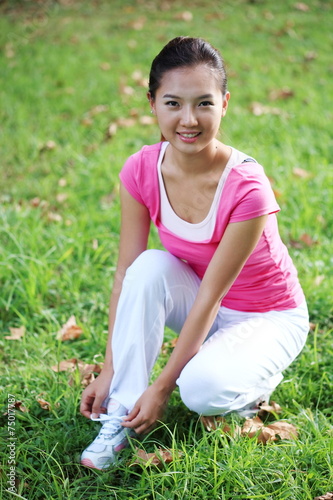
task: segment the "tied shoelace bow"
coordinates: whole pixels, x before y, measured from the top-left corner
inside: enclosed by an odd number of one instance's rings
[[[101,415],[97,418],[91,418],[92,421],[102,422],[103,426],[100,432],[99,436],[108,435],[112,435],[117,431],[119,431],[120,424],[123,420],[124,416],[119,416],[103,414],[99,414]]]

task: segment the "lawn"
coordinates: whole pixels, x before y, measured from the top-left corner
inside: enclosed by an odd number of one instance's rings
[[[96,499],[189,500],[312,500],[333,491],[333,348],[332,344],[333,310],[332,233],[333,226],[332,157],[333,2],[329,0],[282,1],[270,0],[227,0],[213,3],[209,0],[131,0],[57,1],[3,0],[0,4],[0,174],[0,257],[1,461],[2,465],[0,495],[1,499],[58,500]],[[177,35],[202,36],[220,49],[227,64],[231,99],[221,135],[223,141],[256,157],[264,165],[281,208],[279,219],[280,232],[296,264],[309,305],[311,329],[306,347],[290,368],[272,398],[282,406],[282,413],[269,415],[267,423],[283,419],[297,427],[297,439],[278,439],[263,445],[254,438],[224,432],[221,427],[208,432],[197,417],[185,408],[175,390],[163,422],[156,430],[124,452],[124,461],[106,473],[79,466],[80,451],[95,437],[99,424],[88,422],[78,411],[82,388],[103,361],[107,329],[108,302],[115,269],[119,231],[118,174],[126,158],[142,146],[159,141],[159,131],[150,114],[146,94],[146,80],[152,59],[168,40]],[[172,461],[158,465],[131,465],[136,446],[148,452],[171,449]],[[167,330],[163,352],[153,372],[156,377],[172,347],[173,333]],[[61,327],[74,315],[77,323],[74,340],[61,339]],[[233,414],[227,420],[232,430],[243,421]],[[58,371],[61,361],[73,360],[68,371]],[[159,246],[156,233],[152,228],[149,246]]]

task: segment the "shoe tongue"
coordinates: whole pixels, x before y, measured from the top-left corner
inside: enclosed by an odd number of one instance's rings
[[[116,400],[114,399],[110,399],[110,400],[107,407],[107,414],[110,415],[125,416],[127,413],[127,409]]]

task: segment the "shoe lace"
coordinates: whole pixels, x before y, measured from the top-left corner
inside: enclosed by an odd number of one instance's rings
[[[118,431],[119,431],[120,424],[123,420],[124,416],[109,415],[105,414],[99,414],[101,415],[97,418],[91,418],[92,421],[96,421],[102,423],[103,425],[101,430],[99,434],[99,436],[108,435],[112,435]]]

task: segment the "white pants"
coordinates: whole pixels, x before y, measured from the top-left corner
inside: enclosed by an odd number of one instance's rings
[[[206,415],[216,415],[243,408],[267,393],[271,393],[283,378],[282,372],[298,355],[305,343],[309,324],[306,303],[297,308],[285,311],[272,311],[265,313],[242,312],[229,309],[222,306],[210,331],[200,350],[184,367],[177,382],[182,400],[190,410]],[[147,250],[140,255],[126,272],[116,314],[112,343],[114,374],[109,394],[130,410],[148,386],[151,371],[160,351],[166,326],[179,333],[192,306],[200,285],[200,280],[188,264],[162,250]]]

